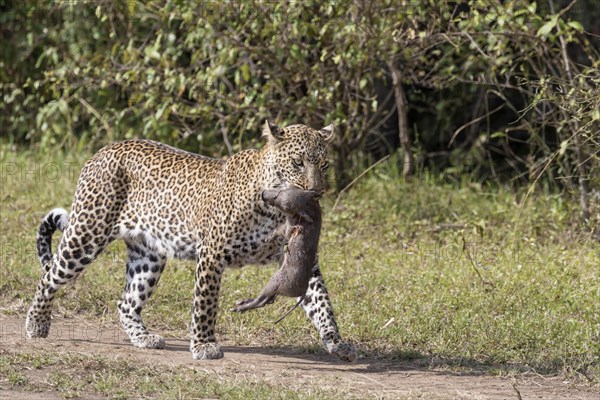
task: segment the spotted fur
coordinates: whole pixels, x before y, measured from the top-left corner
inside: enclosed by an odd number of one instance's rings
[[[38,236],[38,253],[44,270],[26,319],[27,337],[47,337],[50,327],[53,298],[58,290],[74,279],[115,239],[123,239],[127,245],[126,282],[124,293],[118,306],[121,323],[134,346],[146,348],[163,348],[163,337],[148,332],[141,319],[142,310],[158,283],[168,258],[191,259],[197,262],[191,329],[190,348],[194,359],[215,359],[224,356],[214,336],[221,276],[225,267],[238,267],[248,264],[264,264],[279,261],[282,255],[283,240],[265,241],[285,220],[284,213],[261,200],[262,190],[293,187],[324,191],[327,166],[327,144],[333,130],[332,126],[317,131],[301,124],[281,128],[266,122],[263,132],[268,142],[262,149],[241,151],[225,161],[213,159],[190,153],[148,140],[136,140],[114,143],[100,150],[83,167],[77,184],[74,201],[67,219],[65,210],[55,209],[42,220]],[[316,263],[302,306],[319,332],[326,349],[344,360],[355,361],[356,354],[352,346],[341,340],[319,267]],[[50,247],[52,234],[58,229],[64,231],[57,250],[53,255]]]

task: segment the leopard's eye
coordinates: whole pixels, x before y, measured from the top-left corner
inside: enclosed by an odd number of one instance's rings
[[[302,159],[297,158],[293,159],[292,158],[293,165],[299,168],[302,168],[304,165],[304,163]]]
[[[328,169],[329,165],[328,161],[325,161],[321,163],[320,167],[323,171],[324,170]]]

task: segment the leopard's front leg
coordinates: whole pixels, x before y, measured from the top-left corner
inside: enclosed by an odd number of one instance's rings
[[[196,272],[196,277],[192,315],[190,350],[194,359],[219,359],[223,357],[223,352],[215,337],[215,328],[217,317],[218,300],[221,276],[223,272],[222,259],[222,254],[211,252],[205,250],[198,252],[198,262]]]
[[[332,306],[319,266],[316,264],[313,268],[313,272],[302,306],[305,312],[311,320],[313,324],[317,329],[323,342],[324,347],[330,354],[334,354],[343,361],[355,362],[357,358],[356,350],[352,344],[343,341],[339,333]]]

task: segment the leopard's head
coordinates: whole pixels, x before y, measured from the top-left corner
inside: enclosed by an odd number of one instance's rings
[[[312,190],[323,193],[327,186],[326,178],[328,167],[327,147],[333,138],[334,129],[333,124],[318,130],[299,124],[280,128],[266,120],[263,130],[263,134],[268,140],[268,147],[270,168],[276,178],[276,186],[283,188],[293,186],[301,189]]]

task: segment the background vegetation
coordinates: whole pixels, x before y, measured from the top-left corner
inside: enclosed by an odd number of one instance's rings
[[[3,135],[16,142],[41,148],[90,146],[95,149],[109,141],[143,136],[214,156],[223,156],[247,147],[260,146],[258,125],[267,117],[283,125],[302,122],[316,127],[334,123],[339,127],[334,145],[335,185],[339,191],[365,167],[399,147],[405,176],[429,169],[523,183],[545,180],[552,186],[579,192],[584,219],[590,219],[590,203],[598,187],[599,55],[600,11],[593,0],[535,2],[480,0],[457,2],[419,1],[368,1],[232,2],[96,1],[16,2],[2,0],[2,51],[0,79],[3,96],[0,108]]]

